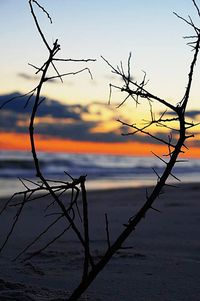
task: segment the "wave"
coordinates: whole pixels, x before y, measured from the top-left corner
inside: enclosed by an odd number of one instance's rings
[[[87,175],[91,178],[103,178],[107,177],[110,178],[138,176],[150,176],[155,175],[154,170],[160,175],[165,167],[163,162],[153,157],[140,157],[126,156],[102,155],[80,154],[49,153],[39,153],[38,155],[41,169],[45,176],[56,176],[54,177],[64,176],[65,172],[66,172],[75,177],[82,175]],[[0,151],[0,178],[33,177],[35,176],[34,164],[30,153],[26,152],[6,152]],[[200,173],[200,160],[196,159],[192,159],[185,163],[177,164],[174,170],[175,173],[183,175],[195,173],[196,174]]]

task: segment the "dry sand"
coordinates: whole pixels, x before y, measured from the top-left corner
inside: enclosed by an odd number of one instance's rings
[[[108,301],[155,301],[159,300],[166,301],[177,301],[200,300],[200,184],[181,184],[177,189],[167,188],[165,193],[156,201],[155,206],[161,213],[151,210],[124,246],[129,248],[120,250],[94,282],[81,300]],[[12,236],[0,257],[0,301],[18,300],[22,301],[35,300],[59,300],[59,297],[66,297],[73,289],[81,277],[82,259],[82,251],[73,234],[68,231],[55,243],[39,255],[25,262],[17,261],[11,261],[37,234],[53,216],[43,218],[45,201],[40,201],[25,207],[20,220]],[[89,203],[91,246],[93,254],[96,260],[106,248],[106,237],[104,213],[108,214],[111,240],[115,239],[129,218],[134,215],[145,199],[145,188],[135,188],[133,189],[125,189],[101,191],[92,191],[88,192]],[[2,243],[9,228],[15,210],[13,207],[7,209],[0,218],[0,238]],[[64,224],[60,224],[40,242],[27,253],[33,252],[58,233]],[[1,200],[2,205],[5,200]]]

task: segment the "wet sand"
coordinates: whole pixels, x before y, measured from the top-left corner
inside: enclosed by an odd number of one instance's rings
[[[166,301],[177,301],[200,300],[200,184],[183,184],[176,188],[166,187],[164,194],[153,205],[162,212],[150,211],[124,245],[124,249],[119,250],[107,266],[83,296],[82,300],[107,301],[155,301],[159,300]],[[66,225],[64,221],[58,225],[40,241],[15,262],[11,261],[24,247],[38,235],[41,231],[55,216],[44,216],[44,209],[50,200],[41,200],[26,205],[14,232],[5,248],[0,256],[0,300],[18,300],[22,301],[35,300],[58,300],[62,297],[66,298],[80,280],[83,263],[82,259],[83,251],[74,234],[68,231],[53,244],[38,255],[26,261],[20,261],[43,246],[60,232]],[[94,191],[88,191],[88,197],[89,205],[91,249],[94,259],[98,260],[102,253],[107,247],[105,224],[105,213],[107,213],[111,243],[123,229],[123,224],[127,223],[128,219],[136,213],[145,200],[146,188],[134,188]],[[0,217],[0,238],[2,242],[5,238],[16,212],[16,207],[8,207]],[[1,206],[5,203],[5,198],[0,201]]]

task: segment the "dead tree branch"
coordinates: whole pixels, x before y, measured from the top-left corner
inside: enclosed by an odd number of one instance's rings
[[[85,258],[85,273],[87,276],[87,270],[90,263],[92,267],[93,265],[92,257],[89,252],[88,218],[87,213],[87,203],[85,185],[83,182],[83,176],[78,179],[72,179],[72,183],[64,182],[55,185],[55,181],[47,180],[43,174],[40,167],[40,162],[38,158],[35,137],[35,120],[39,107],[45,99],[41,97],[42,88],[45,83],[53,79],[57,78],[61,80],[65,76],[75,75],[82,72],[87,71],[92,79],[92,75],[90,69],[86,67],[76,71],[60,74],[55,63],[58,62],[94,62],[94,59],[65,59],[56,57],[56,56],[60,50],[60,47],[57,38],[51,47],[42,31],[42,30],[34,10],[34,5],[41,9],[52,23],[52,20],[49,14],[43,6],[38,3],[40,2],[33,0],[29,0],[30,11],[40,37],[48,53],[48,57],[42,65],[41,67],[37,67],[33,64],[29,64],[36,69],[36,74],[40,73],[40,79],[38,85],[29,92],[19,97],[22,97],[29,96],[25,106],[26,106],[30,100],[33,100],[33,105],[30,117],[29,129],[29,133],[32,155],[35,167],[36,177],[40,179],[41,183],[40,185],[33,183],[37,187],[30,189],[22,180],[22,183],[26,190],[13,196],[6,204],[2,210],[1,213],[10,205],[15,206],[19,206],[15,219],[7,236],[1,248],[1,251],[5,246],[9,238],[10,237],[21,214],[23,208],[26,203],[36,200],[42,197],[35,194],[45,191],[46,195],[50,196],[61,211],[60,217],[66,219],[67,225],[66,229],[36,253],[40,252],[55,241],[59,237],[65,233],[70,227],[82,245],[86,253]],[[83,203],[84,210],[83,217],[81,217],[77,202],[79,193],[77,192],[74,197],[74,190],[79,191],[78,185],[80,186],[82,191]],[[83,218],[85,232],[84,237],[75,222],[75,211],[79,215],[81,219]],[[60,197],[65,192],[71,190],[71,202],[67,208]],[[54,223],[49,226],[27,247],[19,254],[22,255],[31,246],[60,219],[56,219]],[[23,201],[16,204],[12,203],[14,198],[19,195],[23,196]],[[54,76],[48,76],[48,71],[52,65],[56,75]],[[5,102],[1,107],[18,98],[18,97],[13,97],[13,98]],[[34,96],[34,101],[32,97],[32,96]]]
[[[164,113],[157,121],[152,113],[152,107],[150,111],[152,119],[147,126],[141,128],[136,125],[127,123],[120,121],[122,124],[135,129],[136,130],[132,134],[140,132],[166,145],[169,151],[168,156],[168,161],[163,160],[160,156],[156,155],[164,163],[165,167],[163,173],[160,175],[157,174],[157,182],[151,194],[146,196],[146,201],[139,211],[125,224],[125,228],[112,245],[110,245],[107,251],[91,271],[88,275],[87,279],[79,285],[68,300],[77,300],[100,272],[112,257],[122,246],[124,242],[133,231],[135,231],[136,227],[146,215],[150,209],[154,209],[153,204],[162,192],[163,188],[168,185],[167,181],[170,175],[179,181],[179,180],[173,173],[173,168],[178,161],[178,159],[184,148],[186,147],[185,142],[188,138],[187,131],[188,125],[185,119],[185,114],[189,100],[192,84],[194,72],[194,68],[198,57],[200,45],[200,30],[194,24],[190,17],[188,22],[185,18],[180,18],[192,27],[195,33],[194,37],[195,41],[193,44],[194,52],[188,76],[188,81],[185,93],[182,101],[176,106],[173,105],[169,102],[149,92],[146,88],[146,73],[141,82],[139,83],[131,79],[130,66],[131,53],[128,59],[127,76],[125,73],[124,68],[122,63],[115,68],[104,57],[103,59],[111,69],[112,73],[118,76],[123,80],[124,84],[122,87],[116,85],[110,84],[109,102],[111,99],[113,87],[114,88],[126,93],[127,95],[119,106],[123,104],[130,98],[132,98],[138,106],[140,99],[145,99],[149,101],[154,101],[163,104],[168,109],[172,110],[175,114],[176,117],[168,120],[163,120]],[[176,130],[178,134],[176,141],[172,144],[170,135],[168,140],[161,139],[144,130],[154,123],[160,124],[161,120],[166,123],[169,128],[168,123],[176,121],[178,125]],[[199,9],[195,1],[193,1],[199,15]]]

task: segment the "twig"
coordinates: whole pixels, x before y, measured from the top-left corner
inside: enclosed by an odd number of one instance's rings
[[[80,186],[81,184],[81,188],[83,207],[83,217],[84,235],[84,239],[85,245],[84,252],[85,250],[84,261],[83,274],[82,279],[83,281],[87,278],[88,274],[89,265],[90,251],[90,244],[89,235],[88,216],[88,208],[87,199],[87,195],[85,187],[85,182],[86,178],[83,176],[82,175]]]
[[[47,233],[49,229],[53,227],[63,216],[64,215],[61,215],[57,218],[44,230],[30,243],[12,260],[15,261],[21,256],[32,246],[45,234]]]
[[[108,220],[107,213],[105,213],[105,217],[106,229],[106,235],[107,239],[108,249],[110,249],[111,245],[110,241],[109,226]]]

